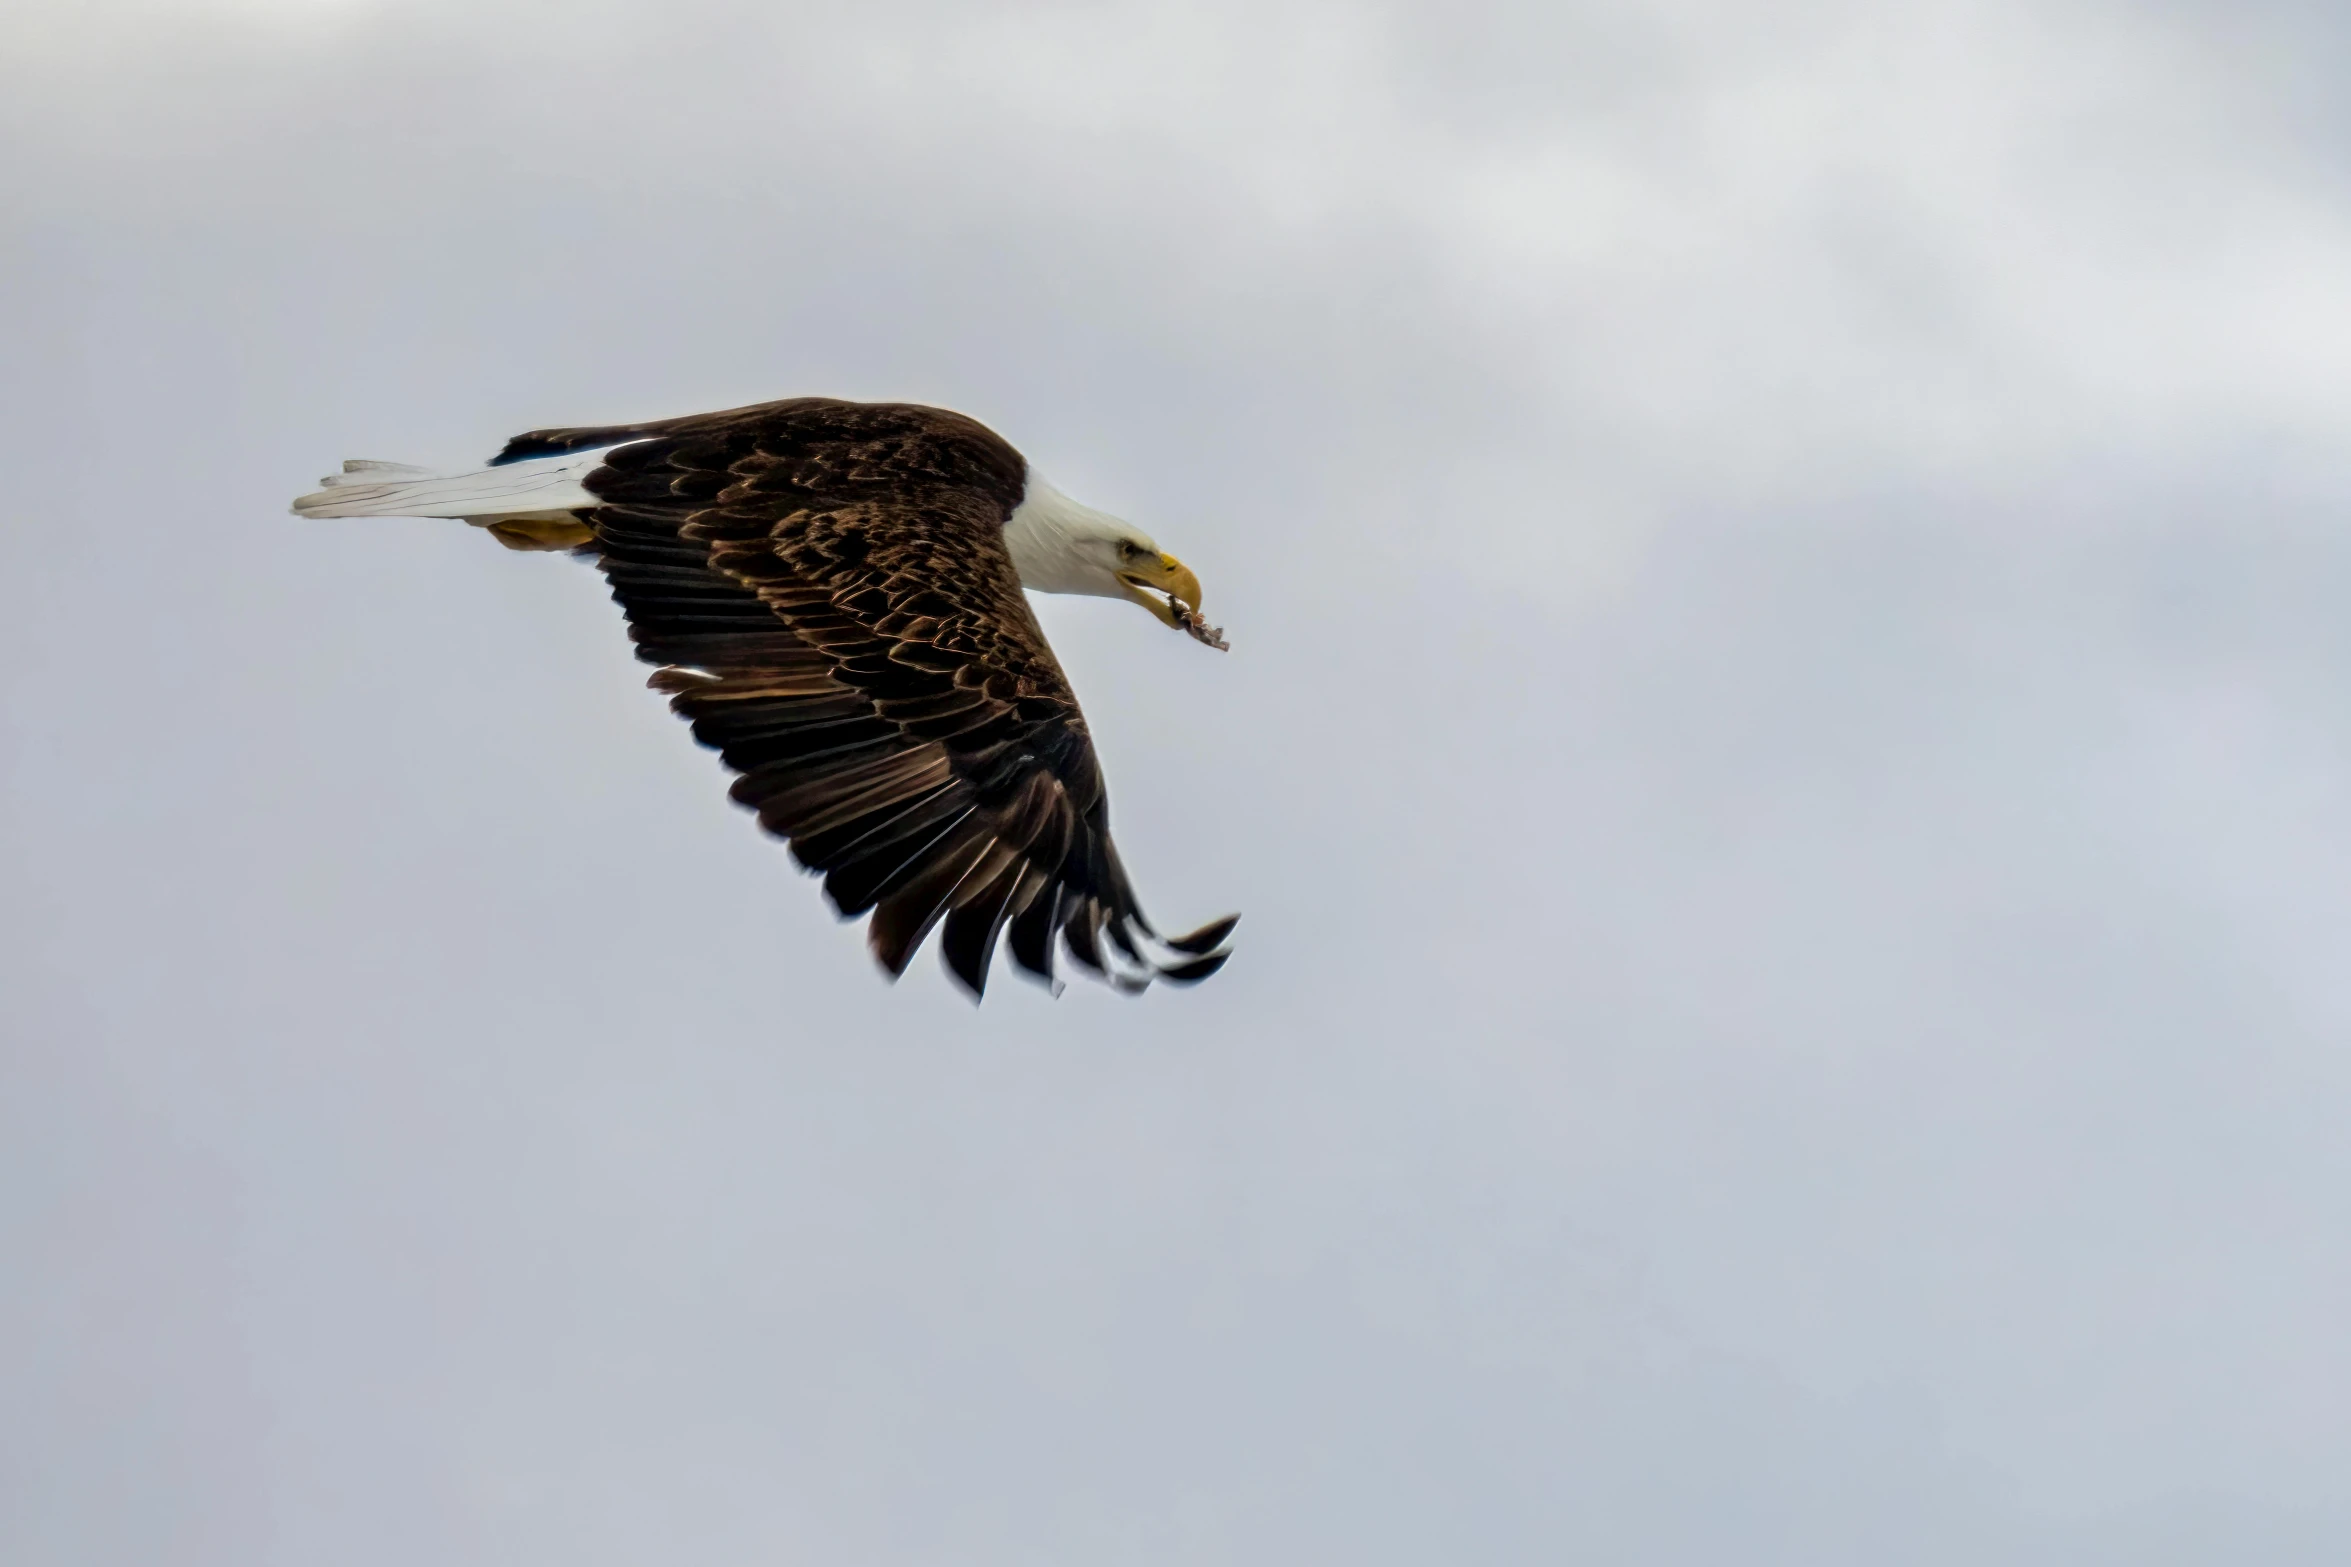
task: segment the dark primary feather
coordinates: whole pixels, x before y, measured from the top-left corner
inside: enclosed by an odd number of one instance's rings
[[[1130,992],[1156,979],[1192,983],[1220,968],[1231,919],[1169,941],[1146,922],[1109,835],[1104,784],[1078,704],[1031,613],[1001,533],[1026,484],[1026,462],[1001,438],[965,416],[919,406],[799,399],[651,424],[531,432],[509,442],[498,463],[629,441],[584,481],[603,504],[582,514],[638,649],[677,712],[740,774],[731,792],[823,882],[844,918],[870,914],[869,946],[894,976],[935,928],[947,968],[978,997],[1000,938],[1018,967],[1051,985],[1057,944],[1089,971]]]

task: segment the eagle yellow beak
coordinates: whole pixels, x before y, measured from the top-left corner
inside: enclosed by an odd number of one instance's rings
[[[1195,574],[1175,557],[1163,553],[1152,562],[1136,562],[1116,575],[1127,596],[1141,604],[1170,628],[1185,629],[1197,619],[1203,591]]]

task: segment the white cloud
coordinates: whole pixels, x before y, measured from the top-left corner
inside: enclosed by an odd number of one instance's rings
[[[32,1476],[0,1554],[33,1560],[1182,1560],[2045,1561],[2344,1557],[2343,980],[2343,500],[2344,206],[2282,43],[2213,14],[2088,5],[1268,5],[518,6],[40,11],[6,49],[0,441],[11,486],[0,907],[0,1107],[0,1337],[0,1466]],[[924,966],[888,991],[646,692],[592,577],[427,525],[300,529],[282,503],[336,456],[469,457],[523,427],[797,391],[930,396],[985,412],[1084,496],[1132,512],[1201,566],[1237,649],[1220,661],[1108,604],[1043,607],[1109,759],[1123,844],[1158,913],[1248,912],[1234,967],[1187,996],[997,995],[975,1015]]]

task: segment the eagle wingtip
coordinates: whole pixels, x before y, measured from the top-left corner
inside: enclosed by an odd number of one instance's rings
[[[1160,969],[1157,976],[1163,982],[1180,985],[1196,984],[1207,979],[1222,969],[1233,955],[1229,950],[1211,953]]]
[[[1206,954],[1221,945],[1238,925],[1241,915],[1237,912],[1212,921],[1185,935],[1164,939],[1164,944],[1172,950],[1195,956]]]

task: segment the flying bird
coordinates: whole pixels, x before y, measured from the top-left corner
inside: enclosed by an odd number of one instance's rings
[[[643,424],[535,431],[514,437],[484,469],[454,473],[359,460],[292,505],[299,517],[411,516],[464,519],[515,549],[573,551],[599,564],[656,688],[738,775],[730,792],[813,873],[843,919],[867,916],[870,951],[894,979],[935,927],[946,968],[978,1000],[1000,936],[1017,967],[1056,989],[1055,950],[1123,991],[1206,979],[1226,962],[1233,915],[1181,936],[1161,937],[1146,919],[1109,833],[1105,784],[1080,707],[1023,590],[1127,598],[1214,648],[1226,644],[1201,618],[1197,576],[1136,527],[1062,496],[995,432],[959,413],[917,405],[800,398]]]

